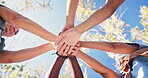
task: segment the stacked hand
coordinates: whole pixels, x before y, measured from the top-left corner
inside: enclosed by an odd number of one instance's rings
[[[78,53],[80,49],[80,45],[77,43],[71,51],[67,51],[70,53],[66,53],[65,51],[61,51],[64,49],[62,49],[59,51],[58,52],[59,55],[64,56],[74,56]]]
[[[76,50],[79,50],[79,46],[80,46],[78,43],[80,37],[80,33],[75,30],[75,28],[71,28],[67,30],[65,29],[68,27],[65,26],[62,33],[56,38],[56,43],[55,44],[57,47],[58,45],[57,50],[59,53],[60,54],[64,55],[62,56],[67,56],[72,54],[78,51]]]

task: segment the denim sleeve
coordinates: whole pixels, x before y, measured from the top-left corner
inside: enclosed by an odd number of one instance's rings
[[[148,46],[147,45],[139,44],[140,48],[139,46],[139,49],[148,48]]]

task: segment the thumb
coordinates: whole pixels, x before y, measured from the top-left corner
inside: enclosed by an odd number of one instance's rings
[[[62,30],[62,34],[63,33],[67,30],[69,29],[65,28]]]

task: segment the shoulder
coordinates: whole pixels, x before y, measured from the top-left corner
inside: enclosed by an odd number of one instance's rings
[[[4,7],[6,7],[4,5],[0,4],[0,14],[2,12]]]

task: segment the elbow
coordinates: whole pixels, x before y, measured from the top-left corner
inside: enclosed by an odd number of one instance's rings
[[[108,11],[108,13],[109,11],[111,16],[116,10],[125,0],[108,0],[107,5],[106,3],[106,7]]]
[[[12,58],[8,58],[8,63],[16,63],[18,61],[16,61]]]
[[[15,54],[12,53],[8,58],[7,61],[7,63],[15,63],[22,62],[20,60],[16,59]]]
[[[9,58],[8,61],[8,63],[14,63],[16,62],[12,60],[14,59]]]
[[[10,57],[5,58],[7,59],[2,59],[5,61],[2,63],[15,63],[15,61]]]
[[[13,57],[13,53],[11,52],[7,52],[9,53],[2,55],[4,56],[3,63],[13,63],[16,62],[12,59]]]
[[[12,19],[12,21],[14,21],[19,18],[22,18],[23,16],[19,14],[15,15]]]
[[[91,68],[96,72],[100,74],[100,75],[104,77],[109,73],[111,73],[107,71],[109,70],[106,71],[106,68],[104,71],[100,69],[98,71],[98,68]]]
[[[8,63],[14,63],[23,62],[21,61],[12,59],[14,58],[9,58],[8,61]]]
[[[9,51],[5,52],[0,52],[2,53],[1,56],[3,56],[3,59],[1,59],[1,63],[14,63],[22,61],[18,58],[17,57],[15,54],[15,52]]]
[[[106,6],[107,10],[107,11],[109,14],[109,16],[113,15],[117,8],[110,6]]]
[[[108,71],[104,73],[100,73],[100,75],[104,78],[118,78],[118,76],[114,71],[110,70],[108,70]]]

